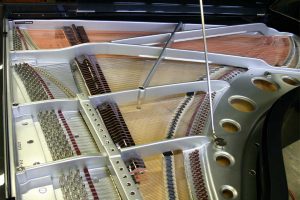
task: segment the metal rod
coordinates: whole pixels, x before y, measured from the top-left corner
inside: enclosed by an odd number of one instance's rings
[[[205,26],[204,13],[203,8],[203,4],[202,0],[199,0],[200,4],[200,11],[202,27],[203,40],[204,46],[205,64],[206,64],[207,82],[208,91],[209,97],[210,114],[211,116],[211,124],[212,128],[213,136],[215,136],[214,117],[213,112],[212,100],[211,91],[211,87],[210,70],[208,60],[208,51],[206,37]]]
[[[168,39],[163,48],[158,58],[148,74],[148,75],[145,80],[142,86],[144,88],[148,87],[149,84],[153,76],[157,69],[157,68],[161,62],[163,60],[166,48],[168,48],[171,43],[172,43],[173,39],[174,36],[176,32],[180,30],[182,26],[182,22],[179,22],[176,26],[175,28]]]
[[[145,94],[145,90],[149,85],[151,80],[157,69],[157,68],[163,59],[166,50],[173,41],[173,38],[176,32],[182,29],[182,22],[179,22],[176,26],[175,28],[166,42],[162,50],[161,50],[160,54],[158,58],[151,69],[146,78],[142,86],[139,87],[139,90],[137,102],[137,108],[140,109]]]

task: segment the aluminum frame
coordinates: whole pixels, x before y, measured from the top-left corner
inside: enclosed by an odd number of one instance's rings
[[[71,110],[76,106],[82,112],[86,121],[90,122],[89,127],[99,147],[103,148],[105,155],[92,155],[75,157],[17,170],[14,159],[15,152],[14,145],[14,138],[10,137],[9,145],[12,159],[11,164],[12,169],[11,176],[16,177],[18,184],[12,180],[13,189],[12,194],[20,199],[19,191],[26,186],[25,182],[48,176],[52,173],[59,173],[59,169],[72,165],[81,166],[85,165],[93,169],[105,166],[109,168],[122,196],[126,199],[138,199],[142,198],[132,179],[122,178],[124,172],[120,173],[119,168],[125,166],[122,159],[132,154],[137,154],[143,157],[177,149],[183,150],[184,155],[196,148],[205,150],[201,153],[204,166],[205,178],[210,196],[216,199],[222,199],[220,190],[224,185],[234,187],[237,192],[237,200],[241,189],[238,184],[242,177],[236,175],[232,176],[233,172],[241,169],[242,153],[240,148],[250,134],[256,119],[262,115],[276,99],[294,87],[282,81],[282,77],[287,75],[300,80],[300,71],[296,69],[272,67],[260,59],[209,53],[209,59],[211,63],[245,68],[249,70],[229,83],[222,81],[212,81],[213,91],[219,91],[223,93],[214,106],[215,120],[219,122],[224,119],[236,120],[242,128],[236,135],[228,135],[220,126],[216,126],[216,134],[225,139],[228,144],[223,150],[215,147],[209,134],[205,136],[194,136],[151,143],[122,149],[119,151],[108,136],[100,116],[96,115],[95,106],[105,99],[113,99],[118,103],[134,102],[138,94],[138,89],[93,96],[88,97],[79,95],[74,100],[53,100],[22,104],[13,108],[11,94],[11,65],[16,62],[29,60],[38,65],[52,63],[67,63],[76,56],[83,54],[116,54],[149,57],[157,57],[162,48],[123,44],[99,43],[89,43],[58,50],[11,51],[7,57],[6,70],[8,81],[7,91],[8,95],[8,115],[9,119],[33,112],[37,112],[39,108],[59,108]],[[202,81],[150,87],[147,89],[146,99],[153,99],[168,94],[184,93],[190,91],[206,91],[206,83]],[[241,113],[233,109],[228,103],[228,98],[234,95],[249,97],[259,105],[255,111],[249,114]],[[182,60],[198,62],[204,62],[204,52],[199,52],[182,50],[166,49],[166,59],[175,60]],[[262,77],[276,83],[279,89],[274,93],[268,93],[262,99],[263,92],[253,86],[252,81],[254,77]],[[226,168],[219,167],[215,161],[215,154],[230,154],[234,159],[234,164]],[[250,32],[261,30],[268,34],[274,34],[278,32],[261,25],[257,28],[254,24]],[[34,25],[22,24],[23,27],[36,26],[48,26],[45,20],[34,20]],[[13,121],[9,121],[10,134],[14,132]],[[130,189],[125,185],[128,181],[132,182]],[[185,164],[186,172],[189,168],[189,164]],[[236,29],[227,29],[233,33]],[[224,113],[233,113],[230,117]],[[106,134],[105,140],[102,134]],[[131,22],[133,26],[137,23]],[[208,134],[211,128],[208,127]],[[7,38],[7,48],[9,43]],[[152,24],[156,26],[157,22]],[[227,177],[226,183],[224,177]],[[96,121],[92,120],[96,117]]]

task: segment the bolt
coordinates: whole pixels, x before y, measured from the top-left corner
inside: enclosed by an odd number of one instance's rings
[[[252,169],[248,171],[251,176],[255,176],[256,175],[256,171]]]
[[[25,170],[25,167],[21,166],[19,166],[16,168],[18,172],[21,172]]]
[[[223,138],[219,138],[219,137],[214,140],[214,141],[216,145],[221,146],[226,146],[227,143],[226,142]]]

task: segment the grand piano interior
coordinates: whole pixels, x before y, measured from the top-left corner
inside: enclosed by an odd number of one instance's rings
[[[0,6],[3,20],[1,70],[3,100],[2,104],[1,165],[1,192],[2,198],[31,200],[40,199],[144,199],[148,200],[179,199],[211,199],[299,199],[299,146],[300,130],[298,121],[300,114],[300,66],[299,53],[300,39],[294,29],[276,29],[263,23],[273,24],[272,17],[276,16],[288,23],[295,24],[293,17],[286,19],[284,15],[275,15],[267,1],[251,2],[225,2],[206,1],[204,7],[206,23],[205,28],[208,47],[207,64],[198,1],[137,2],[80,2],[74,3],[13,4],[9,3]],[[211,94],[208,90],[206,64],[209,65]]]

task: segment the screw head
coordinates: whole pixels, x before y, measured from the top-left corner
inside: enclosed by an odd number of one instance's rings
[[[21,172],[25,170],[25,167],[21,166],[19,166],[16,168],[18,172]]]
[[[224,148],[222,147],[226,146],[227,142],[222,138],[218,138],[220,137],[214,139],[214,141],[216,146],[220,148]]]

